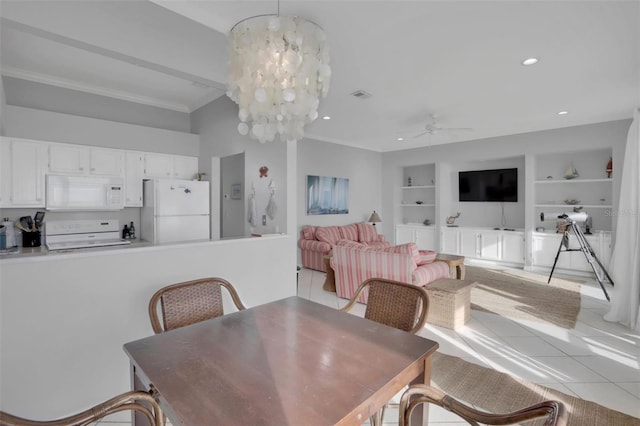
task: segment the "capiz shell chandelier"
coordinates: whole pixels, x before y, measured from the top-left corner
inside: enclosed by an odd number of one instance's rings
[[[230,72],[227,95],[239,106],[239,133],[257,139],[262,143],[273,141],[277,133],[281,140],[300,140],[304,135],[304,125],[315,120],[318,116],[319,96],[325,97],[328,92],[331,74],[329,63],[329,52],[325,32],[317,24],[295,16],[264,15],[249,18],[240,22],[233,27],[230,34]]]

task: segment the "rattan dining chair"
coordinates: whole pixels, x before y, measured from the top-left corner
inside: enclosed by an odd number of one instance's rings
[[[149,425],[158,426],[164,426],[164,416],[158,404],[151,393],[140,391],[131,391],[117,396],[91,408],[71,416],[56,420],[44,421],[40,421],[30,420],[12,415],[8,413],[0,411],[0,426],[82,426],[91,424],[111,414],[127,410],[131,410],[141,414],[145,417]]]
[[[438,389],[424,384],[410,386],[401,397],[399,412],[399,426],[409,425],[410,416],[416,406],[425,403],[432,403],[458,415],[468,423],[476,426],[480,424],[493,425],[508,425],[539,418],[545,418],[544,426],[563,426],[567,424],[568,417],[563,403],[558,401],[544,401],[510,413],[500,414],[487,413],[470,407]]]
[[[347,312],[354,306],[361,292],[368,288],[367,304],[364,317],[373,321],[414,334],[422,329],[427,319],[429,304],[428,294],[424,288],[411,284],[380,278],[370,278],[363,282],[358,288],[351,299],[341,310]],[[382,424],[386,407],[393,404],[387,404],[373,416],[370,419],[370,423],[374,426]]]
[[[162,288],[153,295],[149,304],[149,314],[153,330],[156,334],[224,315],[221,287],[226,288],[238,310],[246,309],[234,287],[227,281],[221,278],[211,277],[173,284]],[[162,315],[162,322],[159,317],[159,310]]]
[[[361,292],[368,288],[368,297],[364,318],[415,334],[422,329],[427,319],[429,303],[428,295],[424,288],[411,284],[380,278],[370,278],[363,282],[358,288],[351,299],[341,310],[347,312],[354,306]]]

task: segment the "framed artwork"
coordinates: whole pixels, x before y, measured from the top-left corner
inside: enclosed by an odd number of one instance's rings
[[[307,204],[307,215],[349,214],[348,206],[349,198],[349,178],[343,178],[308,175],[306,184]]]
[[[231,187],[231,193],[230,198],[235,200],[239,200],[242,199],[241,192],[241,184],[232,184]]]

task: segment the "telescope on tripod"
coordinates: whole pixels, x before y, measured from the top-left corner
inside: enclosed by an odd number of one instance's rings
[[[547,282],[550,283],[551,279],[561,252],[582,251],[587,261],[591,267],[600,286],[609,302],[610,298],[604,286],[599,272],[594,263],[598,264],[609,282],[613,287],[614,283],[603,264],[600,261],[587,240],[580,224],[587,224],[587,230],[590,234],[591,221],[590,218],[586,212],[554,213],[545,213],[543,212],[539,215],[542,222],[551,220],[558,221],[559,229],[564,228],[562,238]],[[581,248],[569,249],[569,233],[572,229]]]

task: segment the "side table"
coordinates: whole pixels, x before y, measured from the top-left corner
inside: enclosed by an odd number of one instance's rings
[[[450,269],[450,277],[455,278],[461,280],[465,280],[465,273],[464,256],[453,255],[440,253],[437,256],[435,260],[446,262]]]
[[[326,277],[325,281],[323,285],[323,290],[332,292],[336,292],[335,280],[335,276],[334,271],[331,267],[330,262],[332,256],[330,255],[323,256],[323,261],[325,266],[326,272]]]

